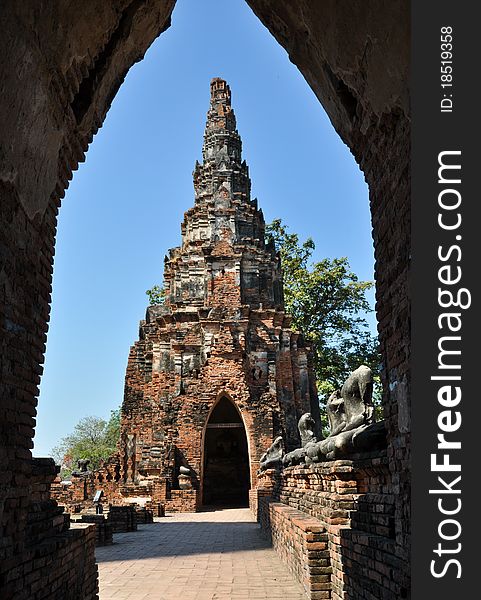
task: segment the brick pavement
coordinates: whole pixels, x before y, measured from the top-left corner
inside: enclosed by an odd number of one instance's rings
[[[238,600],[307,600],[303,590],[286,569],[266,540],[261,537],[258,526],[253,520],[249,509],[228,509],[209,512],[170,515],[151,525],[140,525],[137,532],[115,534],[113,546],[100,547],[95,550],[99,564],[100,600],[227,600],[231,599]]]

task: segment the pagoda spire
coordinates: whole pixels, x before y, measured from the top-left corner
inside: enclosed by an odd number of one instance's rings
[[[215,201],[216,196],[221,196],[225,205],[225,200],[234,201],[249,201],[251,186],[247,164],[242,159],[242,142],[236,127],[236,119],[231,104],[231,91],[227,82],[219,78],[213,78],[210,85],[210,106],[208,111],[202,151],[203,163],[196,162],[193,175],[196,201]]]
[[[241,155],[242,146],[231,101],[231,93],[228,84],[220,78],[214,78],[210,85],[210,105],[208,110],[203,144],[202,163],[196,162],[193,175],[195,192],[195,204],[185,212],[181,228],[182,239],[181,246],[170,250],[164,264],[164,277],[169,305],[178,307],[223,307],[235,311],[241,306],[283,308],[282,278],[279,258],[272,243],[266,244],[264,217],[255,200],[250,198],[250,180],[247,166]]]
[[[230,88],[226,81],[219,78],[212,78],[210,88],[211,95],[210,100],[210,107],[207,116],[207,120],[205,134],[205,141],[211,138],[212,134],[228,132],[233,133],[236,138],[240,141],[238,133],[236,129],[236,121],[234,112],[231,106],[231,93]],[[204,150],[206,146],[204,142]]]

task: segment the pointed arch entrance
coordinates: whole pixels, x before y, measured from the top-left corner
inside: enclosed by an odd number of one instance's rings
[[[203,504],[221,506],[248,506],[248,494],[250,486],[250,475],[249,456],[246,430],[240,414],[232,401],[228,397],[222,396],[214,408],[207,423],[204,437],[203,460]]]

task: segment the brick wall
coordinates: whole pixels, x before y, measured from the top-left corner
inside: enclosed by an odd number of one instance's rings
[[[98,598],[98,578],[94,552],[96,540],[95,528],[93,524],[72,524],[71,528],[59,535],[45,539],[41,544],[28,548],[24,554],[24,561],[9,572],[2,584],[2,600],[39,600],[47,598],[51,600],[93,600]]]
[[[93,514],[84,514],[78,515],[72,517],[73,522],[78,523],[91,523],[95,525],[96,542],[96,546],[100,546],[111,545],[113,542],[113,530],[112,525],[105,516]]]
[[[383,404],[388,430],[388,457],[394,494],[396,554],[404,574],[403,589],[410,588],[410,471],[411,451],[410,428],[410,245],[410,113],[408,80],[410,59],[410,4],[404,0],[358,2],[313,2],[309,0],[282,1],[276,0],[246,0],[254,12],[288,53],[291,61],[297,66],[323,106],[340,137],[348,145],[365,176],[369,191],[375,259],[376,312],[382,357]]]
[[[95,526],[87,524],[70,524],[69,515],[50,498],[50,485],[56,475],[57,470],[52,459],[33,459],[30,464],[30,502],[24,526],[25,538],[22,555],[22,560],[18,560],[18,555],[8,556],[1,561],[0,587],[2,600],[38,600],[47,598],[51,600],[93,600],[97,598],[98,582],[94,551],[96,540]],[[5,553],[6,536],[1,550]]]
[[[191,489],[187,490],[171,490],[170,499],[166,500],[165,505],[166,512],[196,512],[200,506],[200,499],[198,490]]]
[[[313,600],[331,598],[331,591],[330,576],[331,570],[329,557],[328,538],[325,527],[319,520],[281,503],[270,502],[266,503],[261,502],[259,517],[262,529],[269,534],[274,548],[295,578],[302,584],[309,598]]]
[[[110,505],[108,512],[108,519],[111,524],[113,533],[136,531],[137,529],[137,522],[135,506],[134,505],[124,506],[118,506]]]
[[[31,451],[49,313],[54,245],[59,205],[74,171],[84,156],[130,66],[141,57],[149,45],[168,24],[173,2],[146,0],[138,3],[85,0],[81,5],[69,3],[35,5],[32,12],[22,3],[7,0],[2,3],[1,76],[3,83],[0,142],[5,151],[0,158],[0,243],[2,259],[0,274],[0,523],[2,530],[0,593],[7,599],[14,571],[31,556],[28,546],[27,515],[32,512]],[[406,589],[409,577],[409,463],[410,459],[409,416],[409,263],[410,241],[409,164],[409,115],[407,73],[409,62],[409,10],[406,1],[349,3],[265,0],[248,0],[250,5],[284,47],[326,109],[334,126],[353,152],[369,183],[376,260],[377,312],[383,357],[384,404],[389,427],[389,467],[395,499],[396,574],[404,567]],[[59,24],[52,38],[52,22]]]
[[[388,458],[384,456],[373,456],[365,455],[354,460],[341,460],[284,469],[280,474],[273,470],[266,471],[259,481],[259,487],[251,493],[251,508],[267,534],[271,536],[276,549],[289,568],[295,572],[291,565],[294,555],[300,556],[299,550],[294,550],[299,544],[299,534],[291,525],[287,526],[278,515],[283,507],[298,511],[302,515],[312,517],[327,535],[329,565],[330,573],[328,590],[332,596],[314,596],[312,587],[310,598],[331,597],[335,600],[354,598],[361,600],[394,600],[407,597],[408,591],[404,586],[404,563],[397,555],[395,529],[396,498],[393,490]],[[275,507],[276,515],[271,517]],[[297,575],[300,580],[299,569]]]
[[[153,522],[154,513],[150,508],[135,506],[136,516],[136,520],[137,524],[149,524]]]
[[[87,0],[81,5],[23,5],[11,0],[0,4],[2,27],[0,62],[0,77],[3,88],[1,100],[0,165],[0,483],[0,598],[10,598],[12,570],[24,569],[28,557],[33,560],[28,540],[27,519],[31,509],[31,481],[35,467],[31,463],[36,411],[50,309],[54,249],[58,210],[73,171],[83,161],[90,142],[101,125],[113,98],[129,67],[141,58],[152,41],[167,24],[175,1],[147,0],[134,5],[128,0],[99,5],[95,0]],[[79,591],[75,597],[75,570],[81,566],[81,560],[71,573],[72,586],[64,594],[50,591],[45,578],[38,579],[47,585],[44,597],[87,599],[90,593]],[[65,544],[77,548],[76,537],[66,533]],[[54,543],[43,551],[59,557]],[[30,600],[39,594],[25,592]],[[69,565],[63,565],[59,571],[67,572]],[[52,23],[58,24],[53,35]],[[35,24],[33,28],[26,25],[29,21]]]

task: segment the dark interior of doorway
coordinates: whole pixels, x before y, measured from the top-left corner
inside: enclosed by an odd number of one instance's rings
[[[203,505],[208,506],[248,506],[248,494],[250,482],[248,448],[245,428],[240,415],[235,407],[228,398],[223,397],[214,409],[207,424],[204,447]]]

